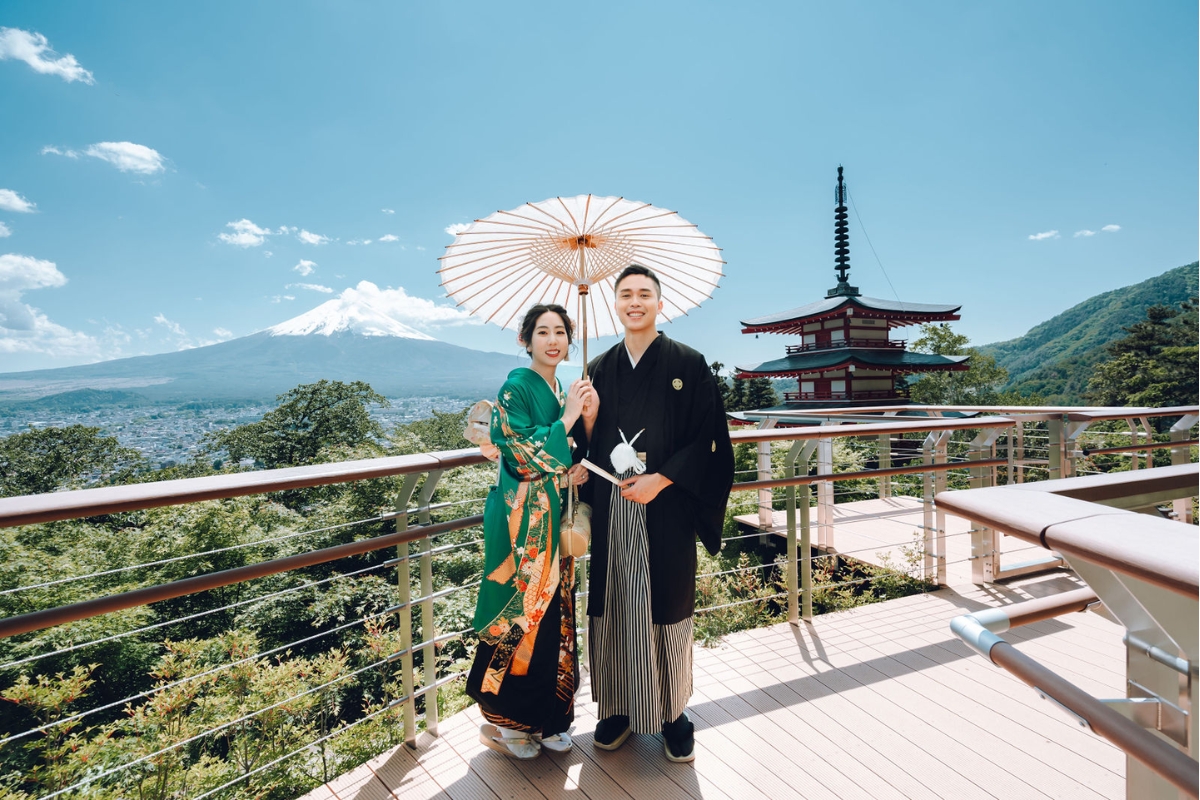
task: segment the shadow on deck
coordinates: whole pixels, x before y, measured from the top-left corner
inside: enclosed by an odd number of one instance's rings
[[[949,631],[949,619],[959,614],[1077,588],[1082,584],[1070,574],[1060,572],[1001,585],[957,587],[822,616],[797,628],[786,623],[731,635],[719,647],[695,649],[695,691],[688,710],[696,724],[697,759],[692,765],[667,762],[659,736],[633,736],[622,749],[611,753],[592,749],[595,706],[585,683],[578,697],[574,752],[564,755],[545,753],[533,762],[510,761],[478,743],[479,713],[474,706],[442,722],[440,738],[422,734],[415,751],[401,745],[306,796],[314,800],[398,798],[772,798],[862,798],[1125,797],[1125,755],[1016,679],[977,656]],[[1093,614],[1074,614],[1009,631],[1009,640],[1085,690],[1102,697],[1124,696],[1125,656],[1121,628]]]

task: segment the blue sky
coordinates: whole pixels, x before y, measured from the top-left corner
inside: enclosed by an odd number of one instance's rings
[[[832,195],[837,165],[844,164],[851,195],[851,280],[871,296],[964,305],[958,328],[978,344],[1009,338],[1093,294],[1142,280],[1197,258],[1197,8],[1193,2],[779,3],[110,3],[29,1],[0,5],[0,9],[0,373],[165,351],[248,334],[285,320],[367,280],[403,319],[448,342],[513,353],[512,334],[447,316],[435,271],[451,225],[554,195],[621,195],[677,210],[723,247],[727,274],[712,300],[666,331],[729,365],[780,355],[785,339],[742,337],[738,321],[817,300],[833,283]]]

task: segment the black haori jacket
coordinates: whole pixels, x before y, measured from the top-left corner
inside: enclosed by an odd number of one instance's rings
[[[695,611],[696,536],[713,555],[720,550],[724,517],[733,481],[733,452],[718,386],[702,354],[661,334],[642,357],[650,371],[637,400],[646,429],[633,447],[646,453],[647,473],[659,473],[674,481],[646,506],[652,619],[655,624],[672,624],[691,617]],[[584,457],[613,473],[610,452],[621,440],[618,430],[619,359],[629,359],[622,341],[589,363],[589,373],[601,402],[591,441],[587,440],[582,420],[575,426],[576,462]],[[610,496],[615,486],[594,474],[582,488],[582,495],[593,507],[588,615],[603,616],[606,600]],[[637,431],[624,431],[631,438]]]

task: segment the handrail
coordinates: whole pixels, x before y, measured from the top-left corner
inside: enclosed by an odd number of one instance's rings
[[[323,563],[417,540],[435,534],[482,524],[482,514],[471,517],[433,524],[281,558],[170,582],[63,606],[0,619],[0,639],[121,610],[176,598],[304,567]]]
[[[1021,609],[1026,603],[958,616],[951,621],[951,630],[976,651],[1064,708],[1093,730],[1193,798],[1200,794],[1200,780],[1197,761],[1018,650],[989,629],[1006,625],[999,617],[1008,617],[1011,625],[1024,624],[1055,615],[1055,605],[1059,614],[1082,610],[1079,603],[1089,604],[1080,592],[1091,594],[1088,590],[1068,593],[1073,597],[1045,597],[1038,607],[1022,614]]]
[[[733,444],[755,442],[813,440],[844,437],[870,436],[889,434],[970,430],[1011,427],[1016,421],[1007,417],[988,417],[967,419],[890,418],[896,421],[889,422],[818,426],[802,428],[787,428],[739,430],[730,434]]]
[[[1187,464],[1136,471],[1125,476],[1091,476],[1061,479],[1037,484],[1018,484],[969,490],[939,492],[934,501],[942,509],[1067,556],[1076,556],[1193,599],[1200,595],[1200,544],[1192,528],[1173,521],[1096,504],[1065,495],[1071,491],[1094,492],[1102,484],[1131,493],[1138,482],[1151,487],[1177,482],[1185,475],[1200,476],[1200,465]],[[1152,553],[1131,538],[1134,530],[1154,535],[1156,547]],[[1194,476],[1187,486],[1196,487]]]
[[[247,472],[4,498],[0,498],[0,528],[95,516],[233,497],[455,468],[487,462],[476,447],[459,450]],[[743,430],[730,433],[734,443],[801,440],[918,432],[1005,427],[1012,425],[1012,420],[1002,417],[977,420],[909,420],[886,423],[775,430]]]
[[[902,475],[996,466],[1006,466],[1009,462],[1004,458],[932,464],[922,464],[909,466],[851,472],[796,476],[788,478],[741,482],[734,484],[733,491],[740,491],[808,485],[823,482],[834,482],[895,476]]]
[[[219,475],[4,498],[0,498],[0,528],[94,516],[217,499],[320,486],[353,481],[443,470],[486,462],[476,447],[435,453],[389,457]]]

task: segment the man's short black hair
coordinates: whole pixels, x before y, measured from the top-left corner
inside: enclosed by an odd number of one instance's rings
[[[646,267],[636,263],[632,263],[619,274],[614,284],[614,292],[618,291],[620,283],[626,278],[632,275],[640,275],[645,276],[651,279],[655,285],[658,296],[660,299],[662,294],[661,283],[657,275],[653,271]]]

